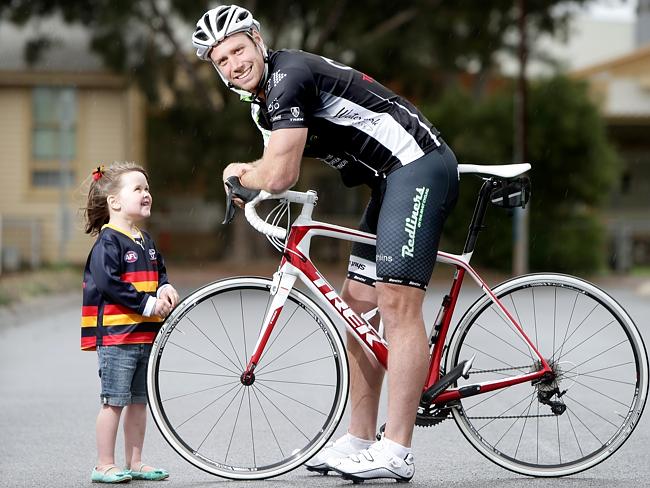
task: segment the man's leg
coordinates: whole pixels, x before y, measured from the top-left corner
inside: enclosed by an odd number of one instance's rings
[[[384,373],[384,368],[369,356],[353,336],[348,333],[346,346],[349,363],[350,375],[350,394],[351,418],[347,433],[326,446],[320,453],[306,463],[307,469],[325,474],[332,470],[329,460],[341,458],[360,451],[368,447],[374,442],[377,424],[378,407]],[[360,314],[376,308],[376,292],[374,287],[348,279],[344,284],[341,296],[351,308]],[[378,314],[372,322],[375,328],[379,322]]]
[[[347,347],[350,371],[350,396],[351,416],[348,432],[357,437],[368,440],[373,440],[376,434],[378,409],[384,373],[384,368],[372,357],[368,355],[365,350],[351,334],[347,331]],[[349,306],[358,314],[364,313],[375,308],[377,303],[377,292],[374,287],[348,279],[344,284],[342,292],[342,297]],[[377,315],[372,323],[376,328],[379,320]]]
[[[426,377],[429,358],[429,348],[422,313],[422,308],[425,292],[418,288],[379,282],[376,285],[380,309],[389,347],[388,386],[388,413],[385,433],[385,437],[405,447],[410,447],[417,409]]]
[[[346,479],[357,481],[376,478],[391,478],[400,481],[408,481],[414,476],[414,460],[410,449],[416,413],[427,372],[428,356],[428,344],[422,316],[423,290],[406,286],[377,282],[376,286],[381,313],[389,347],[388,370],[388,417],[383,439],[373,444],[366,449],[330,464],[333,469],[338,472]]]

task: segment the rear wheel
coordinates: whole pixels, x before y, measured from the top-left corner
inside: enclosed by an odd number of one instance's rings
[[[270,289],[271,281],[259,278],[233,278],[209,285],[191,294],[169,316],[154,343],[148,369],[148,394],[153,417],[163,436],[180,455],[195,466],[218,476],[235,479],[259,479],[273,477],[294,469],[319,451],[335,430],[344,411],[348,389],[348,366],[343,343],[333,323],[313,301],[297,290],[291,291],[252,378],[241,376],[254,348],[271,301]]]
[[[554,274],[540,274],[519,277],[499,285],[493,291],[553,369],[553,376],[533,384],[528,382],[487,393],[464,398],[452,412],[461,431],[476,449],[492,461],[510,470],[533,476],[562,476],[585,470],[605,460],[623,444],[637,424],[645,405],[648,387],[648,360],[642,339],[632,320],[614,299],[594,285],[574,277]],[[507,321],[487,296],[476,302],[462,319],[451,340],[447,361],[447,371],[461,360],[475,356],[469,380],[459,379],[458,386],[513,377],[538,370],[540,366],[522,338]]]

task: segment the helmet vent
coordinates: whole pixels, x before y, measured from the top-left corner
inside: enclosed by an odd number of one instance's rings
[[[208,41],[208,37],[206,33],[201,29],[197,29],[194,34],[194,38],[195,38],[202,41]]]

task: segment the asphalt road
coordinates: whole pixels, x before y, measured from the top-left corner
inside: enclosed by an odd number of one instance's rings
[[[96,371],[96,354],[79,351],[79,296],[67,295],[45,299],[16,310],[0,310],[0,487],[68,487],[87,486],[96,455],[94,425],[98,408],[99,384]],[[427,429],[416,429],[414,444],[416,475],[410,487],[483,487],[487,485],[503,487],[614,487],[647,486],[650,479],[650,466],[647,447],[650,443],[650,423],[647,411],[632,436],[624,446],[604,463],[584,473],[560,479],[533,479],[517,475],[492,464],[473,449],[452,421]],[[198,470],[181,459],[167,444],[150,421],[145,444],[145,461],[169,469],[171,476],[163,486],[211,487],[218,486],[254,486],[337,487],[351,484],[337,478],[312,475],[301,468],[277,478],[261,482],[236,482],[217,478]],[[609,290],[636,320],[647,345],[650,341],[648,317],[650,313],[650,297],[631,287],[608,286]],[[428,294],[438,302],[441,290],[434,288]],[[120,435],[118,442],[118,463],[123,459]],[[472,297],[470,292],[458,305],[467,304]],[[345,418],[338,430],[345,430]]]

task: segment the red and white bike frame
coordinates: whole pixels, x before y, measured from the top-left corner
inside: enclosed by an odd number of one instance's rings
[[[364,315],[359,315],[350,308],[312,263],[309,256],[311,237],[321,236],[374,245],[376,241],[375,235],[331,224],[315,221],[311,218],[316,199],[315,192],[300,192],[288,191],[281,195],[272,196],[263,192],[254,200],[246,205],[246,216],[252,226],[262,233],[281,238],[285,237],[286,230],[262,221],[255,212],[255,207],[261,200],[283,198],[290,202],[303,204],[301,214],[291,226],[280,267],[275,274],[271,291],[273,298],[258,339],[245,373],[252,374],[262,355],[287,298],[298,276],[313,293],[319,303],[323,303],[333,316],[339,317],[353,337],[386,369],[388,364],[388,345],[366,318],[373,315],[376,310]],[[437,262],[454,266],[456,270],[449,294],[444,298],[431,332],[436,335],[431,345],[429,371],[423,391],[440,379],[442,356],[446,337],[465,274],[469,275],[497,307],[504,319],[518,331],[541,366],[539,370],[506,379],[466,385],[461,388],[449,388],[436,397],[433,403],[444,404],[472,394],[484,393],[517,384],[536,380],[551,372],[551,368],[510,312],[504,306],[469,263],[472,254],[458,255],[437,251]]]

